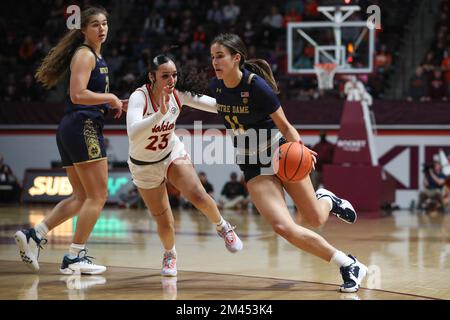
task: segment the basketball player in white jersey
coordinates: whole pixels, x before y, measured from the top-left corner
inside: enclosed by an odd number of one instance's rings
[[[134,182],[151,214],[156,219],[158,233],[165,250],[161,274],[165,276],[177,276],[174,221],[165,184],[166,179],[216,226],[218,234],[224,239],[226,248],[233,253],[241,250],[243,246],[241,241],[229,223],[222,218],[214,200],[205,191],[190,160],[189,154],[185,150],[184,145],[174,133],[176,121],[184,104],[204,111],[217,113],[216,101],[211,97],[176,91],[175,86],[177,82],[177,69],[173,61],[165,55],[160,55],[151,60],[149,76],[150,83],[139,88],[130,96],[127,117],[127,129],[129,140],[129,166]]]

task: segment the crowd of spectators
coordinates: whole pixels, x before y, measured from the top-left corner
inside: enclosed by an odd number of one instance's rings
[[[269,0],[253,1],[233,0],[193,1],[169,0],[129,0],[107,0],[91,1],[85,0],[78,3],[81,7],[91,4],[99,4],[105,7],[115,19],[111,19],[109,38],[102,52],[109,66],[111,81],[111,90],[121,98],[127,98],[134,90],[140,78],[145,74],[150,58],[162,52],[172,55],[176,62],[182,65],[188,64],[211,74],[209,44],[213,37],[220,32],[234,32],[241,35],[248,47],[250,57],[264,58],[269,62],[280,83],[282,98],[291,99],[309,99],[318,98],[316,76],[300,76],[287,74],[286,27],[288,22],[327,20],[316,8],[320,5],[344,4],[342,0]],[[77,1],[61,0],[44,0],[29,2],[7,0],[0,3],[0,11],[9,13],[0,17],[0,70],[4,76],[0,80],[1,98],[5,101],[46,101],[51,99],[52,91],[43,90],[35,81],[33,76],[38,64],[66,31],[66,7]],[[393,25],[377,33],[377,49],[374,74],[360,76],[374,97],[382,97],[382,93],[393,62],[396,48],[393,33],[398,38],[398,31]],[[363,19],[367,19],[366,8],[372,4],[378,4],[382,9],[383,18],[390,13],[391,2],[386,0],[353,0],[351,4],[358,4],[363,8],[357,15]],[[401,18],[394,19],[398,28],[409,16],[402,13]],[[404,0],[412,3],[417,0]],[[64,95],[64,89],[58,89]]]
[[[448,101],[450,97],[450,21],[449,17],[450,11],[450,0],[443,0],[439,12],[439,18],[434,29],[435,38],[430,48],[422,62],[416,69],[414,74],[410,81],[408,100],[425,102],[430,101]]]

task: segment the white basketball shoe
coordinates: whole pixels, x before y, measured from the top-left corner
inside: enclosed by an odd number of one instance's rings
[[[64,257],[60,268],[60,272],[67,275],[74,274],[86,274],[91,275],[96,274],[100,274],[106,271],[106,267],[101,265],[97,265],[92,262],[93,257],[87,256],[87,249],[83,249],[79,251],[79,252],[77,257],[71,259],[67,253]]]

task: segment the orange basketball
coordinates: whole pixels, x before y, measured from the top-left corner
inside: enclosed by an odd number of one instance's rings
[[[311,171],[313,163],[311,152],[302,144],[298,142],[289,142],[280,146],[275,152],[272,163],[275,172],[280,179],[285,182],[295,182],[304,179]]]

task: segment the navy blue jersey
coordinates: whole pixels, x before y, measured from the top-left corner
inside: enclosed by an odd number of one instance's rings
[[[271,136],[271,130],[277,128],[270,115],[278,110],[281,105],[279,99],[265,80],[245,69],[243,69],[243,76],[239,85],[234,88],[227,88],[222,80],[215,78],[211,80],[209,87],[210,92],[215,98],[217,102],[218,113],[227,129],[231,129],[235,135],[243,135],[248,129],[263,130],[267,130],[267,139],[270,140]],[[236,139],[233,140],[236,148]]]
[[[95,52],[92,48],[86,45],[81,45],[88,48],[92,51],[95,56],[96,62],[95,68],[91,72],[89,81],[87,85],[87,89],[93,92],[98,93],[109,93],[109,82],[108,67],[106,63],[103,58],[98,57]],[[92,105],[88,105],[74,104],[71,100],[69,95],[66,100],[66,108],[65,112],[68,113],[75,111],[82,110],[89,110],[100,111],[105,114],[108,110],[110,108],[108,104]]]

